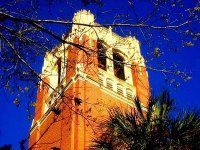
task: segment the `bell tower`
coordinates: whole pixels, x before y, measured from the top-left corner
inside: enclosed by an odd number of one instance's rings
[[[30,132],[29,148],[32,149],[50,150],[48,149],[77,150],[89,149],[90,144],[92,144],[92,139],[97,136],[97,127],[99,122],[108,116],[108,108],[118,107],[125,110],[134,107],[133,98],[137,96],[145,107],[147,105],[149,96],[149,88],[148,75],[145,66],[144,60],[140,52],[140,45],[138,41],[135,37],[121,37],[113,32],[111,27],[105,27],[95,22],[94,15],[85,10],[81,10],[74,15],[72,28],[69,34],[63,35],[63,39],[67,42],[57,46],[51,51],[46,53],[41,75],[41,80],[39,84],[35,110],[35,115]]]

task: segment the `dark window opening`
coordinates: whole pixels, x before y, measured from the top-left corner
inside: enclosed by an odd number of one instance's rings
[[[51,150],[60,150],[60,148],[54,147],[52,147]]]
[[[61,80],[61,59],[60,57],[57,61],[58,73],[58,84],[60,84]]]
[[[97,44],[98,52],[98,67],[104,70],[106,70],[106,49],[99,40]]]
[[[123,64],[124,60],[123,57],[122,57],[118,54],[117,53],[113,53],[114,67],[114,72],[115,76],[119,78],[120,79],[125,80],[124,67],[124,62]]]

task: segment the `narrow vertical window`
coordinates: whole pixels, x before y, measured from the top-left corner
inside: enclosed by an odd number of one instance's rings
[[[98,67],[104,70],[106,70],[106,48],[103,46],[101,41],[99,41],[97,42],[98,54]]]
[[[61,80],[61,59],[60,57],[57,61],[58,73],[58,84],[60,84]]]
[[[117,53],[113,53],[114,68],[114,72],[115,76],[119,78],[120,79],[125,80],[124,67],[124,62],[123,64],[124,60],[123,57],[122,57]]]

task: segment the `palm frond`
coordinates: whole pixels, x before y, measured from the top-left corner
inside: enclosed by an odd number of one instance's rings
[[[165,91],[159,96],[155,97],[150,97],[148,106],[144,110],[144,108],[138,98],[134,99],[135,107],[130,111],[125,111],[118,108],[114,108],[109,111],[109,116],[105,122],[100,127],[103,132],[101,133],[100,137],[94,140],[94,148],[99,149],[103,149],[108,150],[113,149],[118,150],[125,149],[123,150],[136,149],[146,150],[153,149],[159,149],[163,150],[172,149],[198,149],[200,146],[200,113],[196,111],[187,112],[178,114],[176,117],[170,113],[174,108],[174,100],[170,97],[169,92]]]

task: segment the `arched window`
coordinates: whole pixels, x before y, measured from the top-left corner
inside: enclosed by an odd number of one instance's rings
[[[106,50],[105,46],[103,46],[101,41],[99,41],[97,42],[98,54],[98,67],[104,70],[106,70]]]
[[[123,64],[124,60],[123,57],[122,57],[117,53],[113,53],[114,67],[114,72],[115,76],[119,78],[120,79],[125,80],[124,67],[124,62]]]

